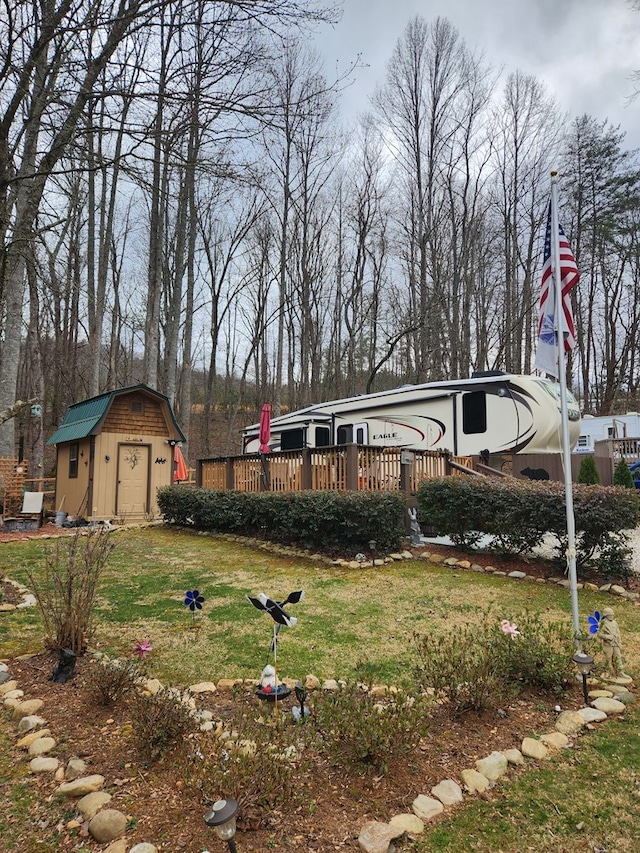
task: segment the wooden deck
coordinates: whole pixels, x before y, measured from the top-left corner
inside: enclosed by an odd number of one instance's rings
[[[469,457],[455,457],[443,452],[421,451],[409,452],[394,448],[350,444],[329,447],[227,457],[218,457],[198,460],[196,471],[196,486],[218,490],[227,489],[254,492],[266,491],[283,493],[307,490],[364,491],[394,491],[415,492],[420,481],[443,476],[465,476],[462,470],[474,471],[473,459]]]

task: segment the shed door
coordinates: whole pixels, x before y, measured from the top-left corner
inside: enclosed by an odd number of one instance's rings
[[[118,455],[118,475],[116,495],[116,515],[125,517],[131,515],[141,516],[147,513],[149,509],[150,466],[150,445],[130,444],[119,444]]]

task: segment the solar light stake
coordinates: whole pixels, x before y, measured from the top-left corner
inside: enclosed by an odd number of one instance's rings
[[[233,838],[236,831],[236,816],[238,809],[238,804],[235,799],[230,798],[219,800],[213,804],[204,816],[205,823],[213,828],[219,838],[227,843],[230,853],[237,853],[237,849]]]
[[[583,696],[585,705],[588,705],[588,700],[587,677],[591,671],[591,668],[594,662],[593,657],[583,652],[576,652],[572,659],[582,677],[583,687]]]

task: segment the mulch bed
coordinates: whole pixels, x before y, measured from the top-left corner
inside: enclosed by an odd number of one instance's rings
[[[388,820],[393,814],[411,811],[411,803],[419,793],[429,794],[431,787],[447,777],[459,780],[461,769],[474,767],[474,762],[495,750],[520,747],[524,736],[554,730],[555,704],[560,700],[563,708],[581,707],[581,695],[576,685],[561,698],[524,695],[500,711],[451,717],[443,706],[434,705],[427,735],[413,753],[395,764],[381,777],[333,766],[321,755],[313,756],[313,773],[301,775],[296,786],[305,793],[301,803],[284,812],[276,811],[261,819],[252,819],[252,808],[245,809],[243,828],[236,838],[241,853],[260,853],[271,848],[297,851],[359,850],[357,836],[367,820]],[[126,701],[105,709],[97,704],[91,689],[91,658],[79,658],[74,678],[65,685],[48,681],[58,659],[52,654],[43,654],[24,660],[11,661],[10,670],[27,697],[44,699],[42,714],[58,743],[54,754],[64,763],[74,755],[87,761],[87,773],[104,775],[107,791],[114,796],[109,805],[129,815],[128,844],[150,841],[167,851],[218,849],[219,843],[203,820],[207,806],[186,783],[184,765],[170,757],[149,767],[137,756],[131,740],[132,718]],[[32,850],[33,837],[57,839],[58,849],[101,849],[86,833],[86,826],[67,825],[75,817],[73,808],[54,799],[57,783],[47,774],[30,777],[29,785],[36,788],[49,817],[43,819],[41,808],[35,809],[30,826],[25,826],[25,845],[15,848],[16,853]],[[257,715],[266,710],[249,687],[241,697],[216,694],[203,701],[218,720],[229,716],[231,702],[249,703]],[[500,786],[482,795],[488,799],[504,797]],[[280,714],[288,713],[293,701],[281,702]],[[513,768],[508,772],[511,777],[526,770]],[[0,795],[7,795],[6,786],[0,782]],[[16,757],[25,755],[16,749]]]

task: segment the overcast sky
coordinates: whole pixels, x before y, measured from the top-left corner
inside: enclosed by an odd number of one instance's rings
[[[496,68],[504,68],[505,75],[518,69],[536,76],[561,106],[575,116],[586,113],[599,120],[607,119],[626,133],[625,148],[640,148],[640,100],[628,103],[634,90],[633,71],[640,68],[640,11],[634,11],[629,0],[343,0],[344,12],[340,23],[332,28],[324,28],[315,42],[325,58],[328,77],[335,67],[345,69],[360,53],[363,67],[355,72],[355,82],[342,96],[342,114],[348,119],[367,109],[376,85],[383,82],[387,63],[393,48],[411,18],[417,14],[428,21],[440,16],[448,19],[457,29],[469,48],[484,52],[486,59]]]

